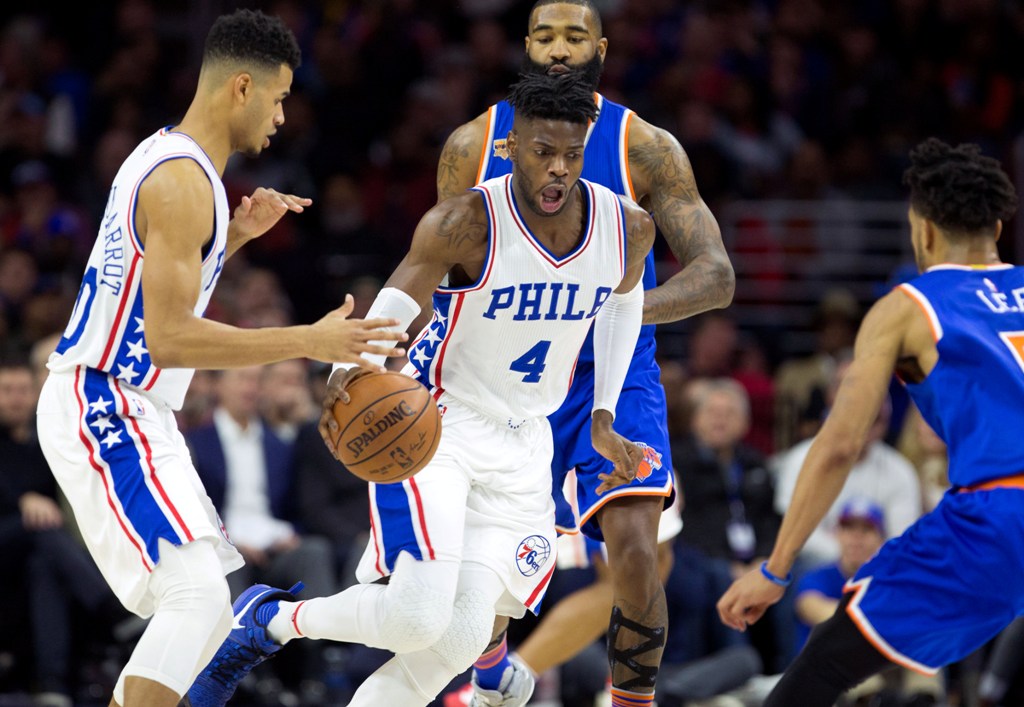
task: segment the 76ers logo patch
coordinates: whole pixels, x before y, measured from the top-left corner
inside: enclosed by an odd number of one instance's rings
[[[544,566],[551,554],[551,545],[547,538],[539,535],[533,535],[526,538],[520,543],[516,553],[516,563],[520,572],[527,577],[535,575]]]

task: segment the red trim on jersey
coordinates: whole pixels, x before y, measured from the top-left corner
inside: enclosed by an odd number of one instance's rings
[[[387,575],[381,567],[381,559],[380,546],[377,539],[377,535],[376,524],[374,520],[373,508],[376,504],[374,493],[369,513],[371,529],[371,534],[373,542],[375,554],[375,568],[380,576],[383,577]],[[372,493],[373,486],[371,484],[368,488],[368,493]]]
[[[299,611],[304,605],[307,600],[303,600],[296,606],[292,614],[291,619],[292,624],[298,636],[303,637],[304,635],[300,629],[297,622],[297,618]]]
[[[531,608],[537,599],[543,592],[546,588],[554,571],[556,563],[553,563],[547,574],[535,588],[526,601],[526,606]]]
[[[125,417],[129,420],[146,453],[145,457],[147,465],[150,471],[150,477],[161,498],[174,517],[180,528],[184,531],[186,539],[190,542],[195,541],[193,536],[166,492],[159,479],[152,461],[152,450],[147,438],[140,428],[135,417],[129,414],[127,400],[120,386],[119,382],[115,377],[114,386],[124,404],[126,412]]]
[[[511,175],[506,180],[506,186],[505,193],[509,211],[521,232],[525,235],[526,239],[545,260],[555,268],[559,268],[571,262],[584,253],[593,239],[593,235],[597,205],[593,188],[588,183],[584,182],[590,194],[590,203],[588,224],[586,235],[582,243],[576,250],[560,260],[556,259],[540,244],[520,217],[513,199],[511,183]]]
[[[152,389],[162,370],[163,369],[153,367],[154,372],[152,377],[149,382],[145,385],[144,390],[148,391]]]
[[[98,369],[105,370],[105,366],[115,341],[118,337],[118,333],[126,305],[131,294],[134,275],[136,266],[141,259],[141,255],[137,253],[132,260],[124,286],[123,292],[115,317],[114,323],[103,354],[97,366]]]
[[[454,330],[461,308],[463,300],[463,295],[461,292],[456,295],[456,304],[454,312],[450,316],[450,320],[446,336],[440,347],[437,358],[437,362],[434,371],[434,386],[440,388],[441,386],[441,380],[442,366],[446,348],[453,335]]]
[[[625,228],[625,212],[621,200],[618,204],[618,216],[616,220],[618,239],[617,239],[619,255],[620,270],[623,278],[625,275],[625,270],[626,260],[624,234]]]
[[[80,412],[80,419],[79,436],[87,450],[90,464],[100,476],[104,486],[108,503],[120,526],[129,540],[139,552],[142,563],[147,571],[152,572],[152,567],[147,561],[145,552],[132,534],[113,501],[111,495],[107,477],[103,469],[95,460],[95,451],[82,426],[85,421],[86,413],[79,387],[82,367],[78,366],[75,370],[75,394]]]
[[[430,560],[436,559],[434,550],[431,543],[425,517],[421,496],[414,478],[408,480],[409,485],[413,492],[415,497],[420,527],[424,541],[425,542]]]

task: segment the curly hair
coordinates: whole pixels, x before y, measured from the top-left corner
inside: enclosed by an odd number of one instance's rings
[[[280,18],[267,15],[257,10],[240,9],[230,14],[219,17],[214,23],[207,36],[203,57],[203,63],[225,61],[252,65],[261,69],[274,71],[283,63],[294,71],[301,64],[301,52],[294,36]]]
[[[949,233],[973,234],[992,229],[998,220],[1006,220],[1014,216],[1018,201],[1014,186],[996,159],[982,155],[979,145],[968,143],[953,147],[934,137],[922,142],[910,152],[911,166],[904,172],[903,181],[910,189],[910,203],[916,212]]]
[[[584,124],[596,118],[597,112],[591,85],[585,81],[575,71],[564,74],[553,74],[521,73],[518,81],[510,87],[507,101],[514,108],[516,117],[534,118]]]

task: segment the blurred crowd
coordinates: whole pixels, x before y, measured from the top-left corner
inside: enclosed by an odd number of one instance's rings
[[[121,1],[54,8],[5,5],[0,11],[0,547],[0,553],[25,581],[0,591],[35,608],[0,620],[0,692],[26,692],[57,706],[99,700],[114,678],[105,672],[139,630],[115,605],[80,548],[44,463],[33,447],[34,401],[50,353],[65,326],[115,171],[141,138],[179,119],[192,93],[208,22],[234,3]],[[1024,5],[1010,0],[719,0],[599,0],[609,45],[601,91],[679,137],[691,160],[703,196],[714,210],[737,199],[903,199],[900,176],[909,147],[927,135],[978,143],[1013,171],[1013,143],[1024,130]],[[502,97],[519,68],[529,0],[322,0],[281,0],[258,5],[284,18],[301,41],[303,57],[275,144],[257,160],[234,157],[224,178],[232,204],[259,185],[314,198],[314,207],[283,222],[228,261],[208,316],[242,327],[313,322],[351,293],[364,312],[408,243],[414,225],[435,200],[435,169],[441,146],[451,130]],[[685,521],[669,586],[673,631],[666,654],[664,706],[697,700],[747,684],[751,675],[781,672],[797,648],[800,622],[795,591],[748,638],[723,629],[712,609],[730,579],[766,554],[792,490],[793,476],[842,376],[864,307],[849,291],[832,289],[814,312],[814,350],[779,361],[725,310],[686,322],[686,351],[662,359]],[[179,419],[204,482],[251,567],[234,582],[269,581],[287,585],[296,573],[320,595],[350,583],[367,524],[366,493],[327,453],[314,427],[327,370],[313,362],[295,361],[240,371],[197,374]],[[894,383],[892,397],[846,490],[801,559],[800,573],[835,564],[848,572],[848,527],[854,521],[884,536],[895,535],[937,502],[946,489],[944,449]],[[876,693],[967,704],[980,693],[994,706],[1012,691],[1018,630],[992,653],[1003,662],[985,673],[987,653],[946,674],[941,684],[913,685],[902,692],[889,680]],[[320,646],[278,668],[276,680],[311,705],[330,689],[344,694],[378,657]],[[252,699],[280,700],[281,687],[251,686]],[[659,274],[675,268],[671,254],[658,243]],[[721,680],[692,679],[691,667],[707,666]]]

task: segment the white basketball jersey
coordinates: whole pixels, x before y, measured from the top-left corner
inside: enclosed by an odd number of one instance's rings
[[[144,262],[144,250],[136,232],[134,219],[140,185],[159,164],[176,159],[192,159],[202,167],[210,181],[214,194],[215,217],[211,227],[212,238],[203,250],[201,290],[193,311],[197,317],[204,314],[225,260],[229,212],[226,194],[220,177],[209,158],[199,145],[187,135],[164,128],[142,142],[123,163],[113,182],[97,239],[90,255],[70,321],[48,365],[52,371],[67,371],[83,366],[103,371],[176,409],[180,409],[193,374],[193,369],[160,369],[153,365],[148,352],[141,281]]]
[[[566,396],[581,347],[597,313],[625,275],[624,211],[618,197],[606,187],[580,180],[579,187],[585,206],[585,229],[576,247],[562,257],[555,256],[531,233],[516,204],[509,175],[488,180],[473,188],[484,197],[488,219],[488,253],[479,281],[465,288],[438,287],[433,297],[434,317],[409,349],[411,372],[429,387],[442,390],[482,413],[514,423],[555,412]]]

